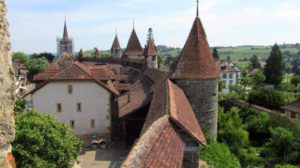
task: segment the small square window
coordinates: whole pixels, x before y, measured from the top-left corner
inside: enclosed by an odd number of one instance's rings
[[[90,127],[93,128],[95,128],[95,119],[91,119],[90,123]]]
[[[225,73],[223,73],[223,79],[226,79],[227,78],[227,74]]]
[[[82,108],[81,103],[77,103],[77,112],[81,112],[82,110]]]
[[[75,121],[74,120],[70,120],[70,126],[73,130],[75,127]]]
[[[68,85],[67,87],[68,91],[68,94],[72,94],[73,92],[73,90],[72,85]]]
[[[62,107],[61,103],[57,103],[56,108],[57,113],[58,112],[62,112]]]

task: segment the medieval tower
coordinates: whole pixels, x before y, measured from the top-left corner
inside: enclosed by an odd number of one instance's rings
[[[147,43],[144,50],[144,55],[147,60],[148,67],[151,68],[158,68],[157,51],[154,43],[154,39],[153,32],[152,28],[149,28],[148,30],[148,34]]]
[[[4,0],[0,0],[0,64],[1,68],[0,73],[0,86],[1,90],[0,95],[1,98],[0,103],[0,168],[7,168],[15,166],[15,164],[12,158],[11,146],[10,144],[14,139],[14,135],[13,112],[14,103],[13,98],[14,78],[14,74],[11,61],[10,48],[9,36],[8,29],[8,23],[6,17],[6,6]]]
[[[198,10],[198,3],[197,5],[197,14],[187,40],[178,59],[177,65],[175,67],[171,76],[171,79],[175,81],[175,83],[183,89],[191,105],[199,123],[202,129],[216,139],[217,133],[218,105],[218,84],[219,72],[216,64],[211,53],[204,28],[199,17]]]
[[[112,58],[120,58],[121,56],[121,49],[117,34],[116,33],[111,49],[111,54]]]
[[[70,55],[74,54],[73,53],[73,41],[70,37],[69,39],[67,28],[66,21],[64,23],[63,37],[61,39],[57,39],[57,54],[58,56],[66,52],[67,53]]]

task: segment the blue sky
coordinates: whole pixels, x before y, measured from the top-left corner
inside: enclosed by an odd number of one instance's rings
[[[13,51],[22,51],[27,53],[40,52],[56,52],[56,38],[62,36],[64,16],[66,16],[69,34],[74,39],[76,52],[80,49],[87,50],[96,47],[104,50],[110,48],[114,38],[116,27],[122,48],[125,48],[132,29],[133,18],[135,21],[135,28],[142,45],[145,44],[148,28],[152,27],[154,32],[155,42],[159,44],[177,47],[182,47],[184,44],[189,32],[196,13],[196,0],[115,0],[111,1],[103,0],[14,0],[7,0],[8,14],[12,46]],[[300,0],[200,0],[199,5],[199,15],[204,25],[210,46],[262,45],[270,45],[276,43],[295,43],[300,41]]]

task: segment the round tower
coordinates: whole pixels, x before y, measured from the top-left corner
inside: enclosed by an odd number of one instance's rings
[[[197,15],[195,19],[191,30],[188,38],[180,55],[176,66],[171,76],[175,83],[183,89],[191,105],[199,123],[203,131],[216,138],[217,134],[218,106],[218,83],[219,73],[217,65],[212,56],[203,26],[198,15],[198,8],[197,11]]]

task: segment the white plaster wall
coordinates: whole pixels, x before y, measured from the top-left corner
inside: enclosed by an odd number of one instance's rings
[[[56,116],[58,120],[70,125],[70,120],[75,120],[75,127],[73,130],[74,134],[79,135],[89,134],[94,131],[100,134],[110,134],[110,93],[101,86],[94,82],[90,81],[78,82],[80,81],[74,81],[72,82],[51,82],[45,86],[34,93],[32,97],[33,101],[33,107],[38,111],[44,113],[48,113]],[[73,88],[73,94],[68,94],[67,86],[70,84]],[[57,103],[61,103],[62,108],[62,112],[57,112],[56,109]],[[77,112],[77,102],[81,103],[82,112]],[[95,128],[91,128],[91,119],[95,119]]]
[[[222,72],[221,75],[223,81],[225,81],[224,86],[226,87],[222,89],[223,94],[224,93],[228,93],[229,91],[230,81],[232,81],[232,85],[236,85],[239,77],[240,75],[240,73],[238,72]],[[226,74],[226,78],[223,78],[223,74],[225,73]],[[232,78],[229,78],[230,74],[232,74]]]

